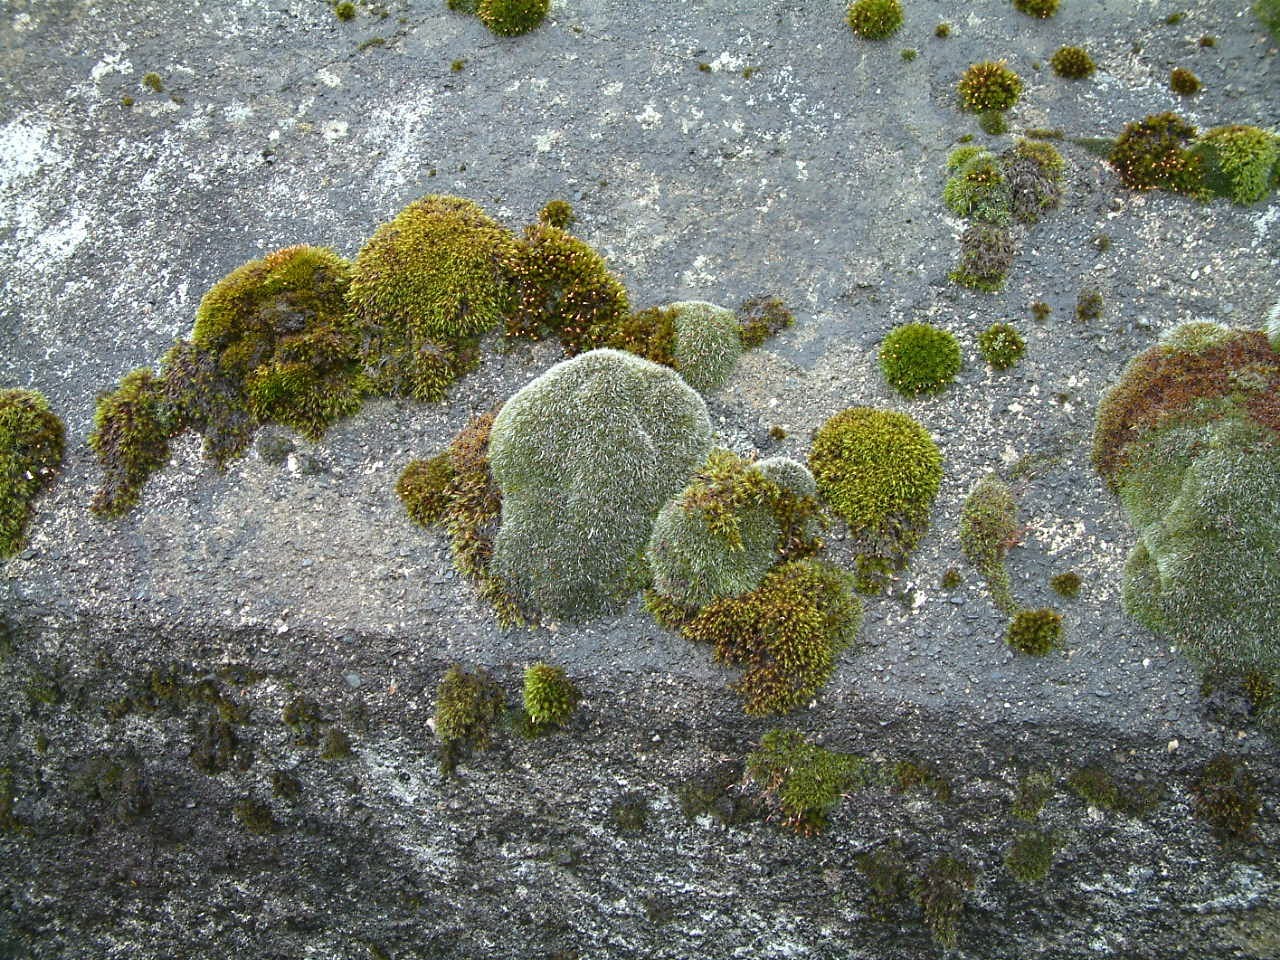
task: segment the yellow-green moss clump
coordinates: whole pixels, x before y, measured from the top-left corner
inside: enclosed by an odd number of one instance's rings
[[[641,558],[660,507],[687,484],[710,450],[710,424],[704,401],[672,370],[628,353],[609,349],[592,351],[558,364],[506,401],[494,422],[489,444],[490,464],[502,497],[502,521],[494,543],[493,568],[529,609],[557,619],[591,615],[627,597],[648,575]]]
[[[979,348],[984,358],[991,367],[997,370],[1004,370],[1017,364],[1025,352],[1026,341],[1012,324],[1000,322],[992,324],[978,336]]]
[[[648,555],[655,591],[668,601],[695,608],[722,597],[737,597],[757,587],[767,572],[780,561],[810,556],[820,548],[818,503],[813,478],[801,464],[778,457],[752,464],[726,449],[716,449],[688,487],[666,503],[655,522],[649,544]]]
[[[983,575],[997,608],[1006,613],[1013,613],[1016,609],[1004,560],[1009,549],[1017,543],[1022,531],[1017,519],[1017,503],[1008,485],[990,473],[976,484],[965,501],[960,518],[959,537],[964,556]]]
[[[748,755],[746,765],[748,777],[762,789],[767,811],[784,826],[803,834],[818,833],[827,826],[829,816],[839,805],[844,794],[867,781],[866,761],[861,757],[829,750],[807,741],[796,731],[774,730],[764,735],[757,750]]]
[[[816,433],[808,462],[817,483],[819,494],[848,525],[861,555],[885,558],[896,566],[904,563],[927,529],[929,513],[942,478],[942,456],[928,432],[910,416],[898,412],[862,407],[849,409],[830,418]]]
[[[258,425],[271,422],[294,428],[311,440],[318,439],[331,423],[358,410],[367,386],[358,371],[356,339],[348,325],[346,299],[351,265],[328,249],[296,245],[276,251],[233,270],[208,291],[199,305],[191,340],[178,340],[161,361],[159,376],[144,368],[127,375],[115,392],[100,399],[90,442],[104,471],[104,482],[93,504],[96,513],[117,517],[135,503],[148,476],[167,462],[169,440],[187,428],[203,434],[205,455],[220,466],[245,452]]]
[[[732,311],[704,301],[683,301],[660,307],[651,307],[633,314],[616,326],[607,341],[607,346],[634,353],[677,370],[688,384],[701,393],[708,393],[720,387],[732,372],[745,346],[739,316]]]
[[[1053,16],[1057,11],[1060,0],[1013,0],[1014,7],[1021,12],[1034,17],[1045,19]]]
[[[1063,46],[1054,53],[1050,60],[1050,64],[1055,74],[1062,78],[1074,80],[1087,78],[1095,72],[1096,68],[1094,61],[1086,50],[1077,46]]]
[[[543,22],[550,8],[550,0],[480,0],[477,10],[479,18],[492,32],[500,36],[517,36],[533,30]]]
[[[613,333],[629,314],[629,300],[624,286],[609,270],[604,260],[589,244],[547,221],[528,227],[512,262],[516,294],[507,324],[507,336],[539,340],[555,335],[569,355],[608,345]]]
[[[439,683],[433,722],[435,735],[442,742],[440,760],[442,771],[449,775],[455,768],[463,752],[468,748],[485,749],[491,744],[493,727],[501,720],[505,706],[505,698],[499,685],[482,670],[470,671],[455,663],[445,674]]]
[[[489,466],[488,447],[496,411],[472,418],[445,450],[428,459],[412,461],[402,473],[397,484],[397,493],[411,519],[422,526],[440,526],[449,537],[454,565],[460,573],[472,580],[481,596],[492,605],[499,620],[504,623],[520,623],[523,619],[516,601],[502,580],[491,568],[494,541],[500,520],[502,497]]]
[[[1243,761],[1220,753],[1205,765],[1192,789],[1195,815],[1210,825],[1219,840],[1226,842],[1249,840],[1253,835],[1253,827],[1262,806],[1256,781]]]
[[[745,670],[733,687],[742,695],[746,713],[759,716],[786,712],[809,701],[831,676],[837,654],[851,645],[861,624],[861,603],[853,593],[852,575],[814,559],[786,562],[773,568],[755,589],[740,596],[717,599],[694,612],[650,594],[650,609],[666,625],[679,630],[686,638],[711,645],[719,662]]]
[[[61,420],[51,410],[44,396],[37,391],[19,388],[0,390],[0,557],[12,556],[22,547],[26,528],[33,511],[33,501],[42,489],[52,482],[62,464],[64,445],[64,428]]]
[[[517,253],[517,240],[472,201],[452,196],[428,195],[408,205],[389,223],[381,224],[356,257],[348,297],[365,367],[378,392],[429,401],[441,400],[450,384],[478,363],[478,338],[503,320],[514,305],[513,275]]]
[[[581,700],[581,693],[562,668],[541,663],[528,667],[524,673],[523,700],[525,714],[533,728],[539,732],[545,732],[565,725]]]
[[[1030,831],[1019,836],[1005,855],[1004,862],[1010,874],[1021,884],[1031,885],[1039,883],[1047,876],[1058,846],[1057,840],[1051,833],[1039,831]]]
[[[1018,100],[1022,91],[1022,82],[1020,77],[1008,67],[1006,61],[985,61],[968,66],[958,84],[957,91],[961,106],[966,112],[981,113],[992,110],[1003,111],[1010,109]]]
[[[1093,453],[1095,467],[1119,499],[1136,530],[1137,540],[1125,566],[1122,598],[1126,611],[1151,629],[1170,637],[1206,671],[1219,676],[1258,675],[1273,682],[1280,679],[1280,640],[1274,628],[1275,611],[1280,609],[1280,356],[1261,330],[1241,330],[1203,323],[1185,325],[1134,359],[1099,404]]]
[[[923,323],[909,323],[894,328],[884,339],[879,354],[880,367],[889,385],[902,394],[913,397],[940,392],[955,379],[962,366],[962,357],[958,341],[949,331]]]
[[[901,27],[904,19],[903,10],[900,0],[854,0],[849,6],[846,13],[846,22],[854,34],[860,38],[872,40],[883,40],[892,37]]]
[[[1035,656],[1045,655],[1059,646],[1063,629],[1061,615],[1052,609],[1043,608],[1031,610],[1020,610],[1014,616],[1007,629],[1006,640],[1010,647],[1022,653]]]

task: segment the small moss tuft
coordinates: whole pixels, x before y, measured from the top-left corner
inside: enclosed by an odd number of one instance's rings
[[[1008,123],[1004,113],[997,110],[988,110],[979,114],[979,125],[983,132],[991,136],[1000,136],[1008,131]]]
[[[984,61],[969,66],[963,74],[957,88],[962,109],[968,112],[981,113],[988,111],[1004,111],[1010,109],[1019,99],[1022,89],[1022,79],[1013,71],[1008,68],[1006,61]]]
[[[906,48],[900,51],[900,58],[905,62],[912,62],[918,57],[918,51],[913,48]]]
[[[142,488],[149,476],[167,463],[170,455],[169,439],[177,432],[171,407],[165,401],[162,383],[150,370],[143,368],[126,375],[115,392],[100,397],[95,411],[94,428],[87,440],[97,457],[103,473],[102,483],[92,502],[93,512],[108,518],[121,516],[139,501]]]
[[[433,721],[435,734],[442,741],[441,768],[446,775],[452,772],[462,751],[467,748],[487,749],[491,742],[493,726],[500,720],[505,708],[505,698],[500,686],[482,670],[468,671],[456,663],[444,675],[439,683]]]
[[[846,13],[846,22],[854,34],[862,39],[873,40],[885,40],[896,34],[901,27],[904,19],[903,10],[900,0],[854,0],[849,6]]]
[[[1188,69],[1179,67],[1172,70],[1170,74],[1169,87],[1175,93],[1181,96],[1191,96],[1199,92],[1202,88],[1202,83],[1194,73]]]
[[[1058,844],[1052,833],[1038,831],[1030,831],[1019,836],[1004,857],[1004,864],[1011,875],[1021,884],[1030,885],[1039,883],[1048,875]]]
[[[450,65],[451,72],[460,72],[465,68],[467,60],[463,59],[454,59]]]
[[[1051,306],[1043,301],[1036,301],[1031,304],[1031,309],[1033,317],[1037,322],[1044,322],[1048,320],[1053,311]]]
[[[1050,582],[1051,588],[1062,597],[1069,598],[1074,598],[1079,595],[1082,583],[1082,579],[1079,574],[1073,571],[1069,571],[1054,576]]]
[[[975,876],[970,868],[951,856],[943,856],[935,859],[927,866],[918,879],[913,890],[913,896],[923,912],[925,924],[929,927],[935,941],[941,946],[948,949],[955,947],[957,942],[957,924],[963,912],[967,892],[975,887]]]
[[[977,483],[968,496],[962,510],[959,526],[959,538],[964,556],[983,576],[991,592],[994,605],[1003,612],[1013,613],[1016,609],[1004,560],[1008,550],[1018,542],[1022,529],[1017,520],[1017,504],[1010,487],[993,474],[988,474]]]
[[[1077,296],[1075,311],[1076,319],[1083,322],[1096,320],[1101,317],[1104,306],[1104,298],[1100,291],[1092,287],[1081,288]]]
[[[1121,800],[1120,790],[1113,777],[1101,768],[1092,766],[1077,769],[1071,773],[1067,780],[1068,787],[1082,800],[1091,806],[1101,809],[1114,810],[1119,808]]]
[[[143,76],[141,81],[142,85],[153,92],[160,93],[164,91],[164,85],[162,79],[158,73],[152,72],[148,72]]]
[[[24,543],[24,534],[34,510],[33,502],[39,493],[50,484],[60,469],[63,460],[65,431],[61,420],[51,410],[44,396],[35,390],[16,388],[0,390],[0,558],[15,555]]]
[[[1006,641],[1015,650],[1028,655],[1039,656],[1049,653],[1059,645],[1062,633],[1062,616],[1048,607],[1034,610],[1021,610],[1016,613],[1007,630]]]
[[[275,819],[269,806],[251,798],[246,798],[239,801],[234,805],[233,812],[235,817],[245,829],[254,834],[263,835],[275,832],[279,826]]]
[[[989,223],[975,223],[966,228],[961,237],[960,246],[960,261],[949,274],[949,279],[964,286],[990,293],[994,293],[1003,289],[1009,271],[1012,267],[1016,251],[1013,238],[1007,228]]]
[[[548,730],[561,727],[566,724],[581,700],[581,693],[562,668],[542,663],[538,663],[526,669],[524,676],[523,699],[525,713],[532,725],[542,730]]]
[[[1200,192],[1202,179],[1202,160],[1187,149],[1187,145],[1196,134],[1196,128],[1174,113],[1149,115],[1143,120],[1128,124],[1109,149],[1107,161],[1117,173],[1124,184],[1132,189],[1160,189],[1195,195]]]
[[[349,21],[355,18],[357,11],[355,4],[349,0],[344,0],[334,5],[334,12],[337,18],[342,21]]]
[[[477,11],[479,18],[494,34],[507,37],[521,35],[531,31],[542,23],[550,8],[550,0],[480,0]]]
[[[1024,339],[1014,326],[1008,323],[994,323],[979,335],[978,342],[981,353],[989,365],[998,370],[1003,370],[1016,365],[1025,353],[1026,344]]]
[[[879,352],[880,367],[888,384],[905,396],[914,397],[939,392],[954,381],[962,366],[962,358],[958,340],[949,331],[923,323],[911,323],[897,327],[886,336]]]
[[[1095,72],[1096,66],[1091,56],[1085,49],[1075,46],[1063,46],[1054,53],[1050,60],[1050,65],[1057,76],[1067,79],[1076,80],[1087,78]]]
[[[827,826],[829,816],[838,806],[844,794],[860,784],[865,774],[865,762],[862,758],[829,750],[808,742],[796,731],[775,730],[763,736],[759,749],[747,756],[747,775],[762,788],[766,803],[783,825],[803,834],[815,834]]]
[[[953,567],[949,567],[944,573],[940,580],[940,586],[944,589],[950,591],[954,591],[962,585],[963,581],[963,576],[957,568]]]
[[[577,219],[572,206],[569,202],[561,199],[548,201],[541,209],[538,218],[540,223],[562,230],[567,229]]]
[[[1266,199],[1280,182],[1280,134],[1247,125],[1230,125],[1213,128],[1202,134],[1191,146],[1190,152],[1200,163],[1205,193],[1227,198],[1240,205],[1252,204]]]
[[[950,37],[952,30],[951,25],[946,22],[939,22],[934,29],[934,36],[940,39],[945,39]]]
[[[1206,763],[1192,789],[1195,815],[1209,824],[1218,838],[1224,842],[1249,840],[1253,833],[1253,825],[1262,807],[1255,779],[1242,761],[1224,754],[1219,754]]]
[[[1029,822],[1036,821],[1045,804],[1054,794],[1054,781],[1052,775],[1046,771],[1031,771],[1020,779],[1011,812],[1014,817]]]
[[[1013,6],[1019,11],[1028,15],[1043,19],[1052,17],[1058,9],[1060,0],[1013,0]]]

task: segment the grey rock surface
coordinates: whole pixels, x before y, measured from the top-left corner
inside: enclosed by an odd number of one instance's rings
[[[1027,82],[1011,130],[1053,126],[1077,137],[1114,136],[1128,120],[1175,108],[1200,125],[1276,122],[1280,58],[1244,5],[1191,0],[1176,7],[1147,0],[1066,0],[1053,20],[1031,20],[1000,0],[908,0],[904,31],[883,44],[853,39],[837,2],[562,0],[540,30],[503,40],[436,0],[363,4],[347,24],[320,0],[236,0],[216,5],[15,0],[0,8],[0,276],[0,384],[40,388],[69,427],[66,472],[39,503],[27,550],[0,565],[0,610],[14,637],[0,667],[0,805],[7,776],[16,828],[0,833],[0,957],[923,957],[937,952],[913,907],[887,922],[874,921],[856,855],[896,839],[916,861],[954,851],[979,869],[955,955],[970,957],[1280,957],[1276,746],[1200,701],[1195,669],[1119,609],[1120,568],[1133,534],[1088,463],[1093,411],[1101,391],[1160,331],[1192,318],[1260,325],[1280,276],[1280,199],[1248,208],[1127,192],[1095,155],[1064,141],[1070,179],[1063,207],[1026,233],[1006,291],[981,295],[947,282],[962,225],[941,204],[944,158],[962,133],[994,143],[954,106],[954,81],[970,61],[1005,57]],[[938,438],[947,471],[928,536],[892,595],[868,600],[862,640],[812,707],[782,721],[845,750],[932,762],[955,784],[950,803],[879,788],[852,796],[818,838],[682,814],[680,787],[745,754],[775,722],[746,719],[709,653],[659,629],[638,607],[582,625],[503,631],[451,567],[444,537],[412,526],[393,494],[399,470],[557,361],[552,345],[493,351],[441,406],[375,402],[314,445],[256,449],[219,474],[187,436],[126,519],[104,524],[87,510],[99,474],[85,443],[97,395],[188,332],[202,292],[239,263],[293,242],[327,245],[347,255],[407,201],[429,192],[463,194],[515,229],[553,197],[574,203],[577,233],[604,253],[639,305],[697,298],[731,306],[759,291],[780,295],[798,314],[795,327],[746,357],[708,404],[723,443],[804,460],[811,431],[844,407],[868,403],[910,411]],[[528,742],[510,736],[442,782],[429,727],[436,681],[452,661],[490,666],[514,698],[521,666],[541,658],[566,665],[588,698],[569,732]],[[1017,599],[1067,614],[1067,648],[1043,660],[1015,657],[975,573],[952,595],[937,586],[944,569],[962,565],[954,531],[965,492],[993,467],[1015,472],[1027,535],[1009,559]],[[1006,811],[1020,772],[1098,762],[1169,789],[1146,819],[1089,809],[1062,789],[1043,815],[1064,846],[1041,887],[1015,885],[1000,860],[1019,828]],[[939,323],[961,337],[967,367],[938,398],[902,401],[879,378],[874,349],[890,327],[910,319]],[[1189,812],[1195,770],[1221,749],[1247,757],[1265,797],[1256,843],[1225,850]],[[352,758],[329,760],[279,719],[296,696],[312,697],[355,744]],[[1026,360],[1008,373],[989,372],[976,351],[977,332],[1007,318],[1028,338]],[[1046,60],[1064,42],[1088,46],[1100,73],[1080,84],[1053,78]],[[649,801],[647,828],[632,835],[613,828],[611,805],[637,791]],[[174,669],[206,695],[138,698],[152,671]],[[255,836],[232,813],[245,797],[269,804],[277,829]],[[1206,84],[1192,101],[1167,91],[1169,67],[1190,65]],[[1085,285],[1104,291],[1104,317],[1076,324],[1071,307]],[[98,756],[134,773],[109,788],[84,786]],[[1080,600],[1054,598],[1048,578],[1072,568],[1085,578]],[[276,770],[300,781],[296,804],[271,793]],[[1029,319],[1033,299],[1055,308],[1043,325]],[[149,70],[163,77],[162,94],[139,84]],[[789,436],[765,449],[771,424]]]

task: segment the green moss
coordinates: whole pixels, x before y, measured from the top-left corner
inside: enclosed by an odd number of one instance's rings
[[[1085,49],[1075,46],[1062,46],[1051,56],[1050,63],[1054,73],[1058,76],[1066,79],[1077,80],[1086,78],[1092,75],[1096,69],[1095,63],[1090,55]]]
[[[441,741],[441,770],[447,775],[451,774],[465,749],[487,749],[492,741],[492,731],[505,710],[505,697],[500,686],[482,670],[470,671],[455,663],[444,675],[439,683],[433,722],[435,734]]]
[[[337,727],[330,727],[326,733],[322,745],[320,755],[321,759],[331,761],[349,759],[352,755],[352,745],[349,735]]]
[[[898,32],[903,22],[903,10],[900,0],[853,0],[846,11],[846,22],[854,34],[862,39],[875,40],[888,39]]]
[[[1047,142],[1019,138],[1011,148],[1001,153],[1000,161],[1010,194],[1012,215],[1020,222],[1029,224],[1036,223],[1045,213],[1058,207],[1062,198],[1064,161],[1058,150]]]
[[[363,361],[378,391],[434,402],[442,399],[448,386],[477,363],[476,339],[501,321],[514,304],[513,277],[518,250],[516,240],[471,201],[452,196],[428,195],[408,205],[393,220],[379,227],[358,254],[351,275],[348,298]]]
[[[1016,613],[1009,625],[1006,635],[1006,641],[1010,647],[1022,653],[1035,656],[1045,655],[1059,646],[1062,633],[1062,616],[1052,609],[1042,608],[1034,610],[1021,610]]]
[[[643,794],[633,793],[625,796],[616,801],[610,808],[610,821],[617,832],[622,833],[638,833],[643,831],[647,824],[649,812],[649,804],[647,799]]]
[[[994,154],[976,147],[962,147],[952,152],[948,161],[948,169],[954,171],[944,186],[943,198],[948,208],[960,216],[990,223],[1004,224],[1010,221],[1012,196],[1000,162]]]
[[[1172,69],[1170,74],[1169,87],[1175,93],[1181,96],[1191,96],[1199,92],[1202,88],[1201,80],[1191,71],[1182,67]]]
[[[996,110],[988,110],[979,114],[979,125],[983,132],[991,136],[1000,136],[1008,131],[1008,123],[1004,113]]]
[[[95,413],[94,428],[87,440],[97,456],[103,475],[102,483],[93,500],[92,509],[103,517],[119,517],[139,501],[142,487],[150,474],[162,467],[169,460],[169,441],[176,431],[171,406],[165,402],[162,384],[149,369],[138,369],[125,376],[116,391],[100,398]]]
[[[862,407],[849,409],[830,418],[816,433],[808,462],[821,496],[849,526],[860,552],[896,560],[905,558],[915,547],[928,525],[928,516],[942,478],[942,457],[929,434],[920,424],[904,413]]]
[[[414,460],[407,465],[397,481],[396,492],[410,517],[416,523],[423,526],[431,526],[443,520],[455,497],[455,482],[458,478],[450,452],[446,451],[424,460]]]
[[[355,4],[349,0],[343,0],[343,2],[336,3],[333,9],[336,17],[342,21],[349,21],[354,19],[357,12]]]
[[[558,199],[549,201],[541,208],[538,218],[539,223],[558,229],[565,230],[577,219],[571,204],[564,200]]]
[[[913,890],[913,896],[923,912],[925,924],[929,927],[935,941],[947,950],[956,946],[958,933],[957,926],[963,911],[968,891],[974,889],[975,876],[969,867],[949,855],[932,860],[917,880]]]
[[[162,79],[158,73],[153,72],[149,72],[143,75],[141,82],[144,87],[155,93],[160,93],[164,91],[164,85]]]
[[[945,22],[939,22],[934,29],[934,36],[940,39],[945,39],[951,36],[952,29],[949,23]]]
[[[248,766],[248,758],[240,750],[240,743],[231,724],[214,716],[206,716],[202,722],[197,724],[193,745],[189,753],[189,758],[194,768],[203,773],[212,776],[237,767]]]
[[[850,574],[812,559],[787,562],[771,570],[756,589],[740,597],[717,599],[693,613],[668,608],[667,623],[672,623],[689,639],[711,645],[719,662],[743,668],[744,674],[734,687],[742,696],[746,713],[759,716],[787,712],[810,700],[831,676],[837,654],[853,642],[861,623],[861,604],[853,593]]]
[[[1010,109],[1018,100],[1022,90],[1022,81],[1016,73],[1008,68],[1006,61],[984,61],[969,66],[963,74],[957,88],[960,104],[965,111],[979,113],[992,110],[1003,111]]]
[[[1048,304],[1042,301],[1034,301],[1031,306],[1033,318],[1038,322],[1046,322],[1052,314],[1052,307]]]
[[[524,675],[523,701],[526,717],[537,727],[548,729],[562,727],[566,724],[581,700],[581,693],[562,668],[539,663],[527,668]]]
[[[1026,342],[1014,326],[1007,323],[994,323],[979,335],[978,342],[981,353],[989,365],[998,370],[1003,370],[1016,365],[1025,353]]]
[[[1104,306],[1104,299],[1102,293],[1095,288],[1087,287],[1081,289],[1077,296],[1075,311],[1076,319],[1083,322],[1095,320],[1101,317]]]
[[[233,812],[236,819],[245,829],[254,834],[263,835],[274,833],[279,826],[275,819],[269,806],[251,798],[246,798],[236,802],[233,808]]]
[[[1210,825],[1217,837],[1224,842],[1248,840],[1253,836],[1253,826],[1261,809],[1261,802],[1256,781],[1243,761],[1220,753],[1206,763],[1192,789],[1195,815]]]
[[[62,422],[51,410],[44,396],[35,390],[16,388],[0,390],[0,557],[13,556],[22,547],[26,528],[34,512],[34,500],[55,478],[62,465],[65,432]]]
[[[555,335],[569,355],[609,344],[612,336],[628,315],[630,306],[625,288],[609,270],[604,260],[589,244],[552,225],[541,223],[527,228],[513,264],[517,294],[513,310],[507,320],[507,336],[539,340]]]
[[[18,817],[15,812],[17,796],[14,773],[9,765],[0,766],[0,834],[15,834],[25,832],[26,826]]]
[[[479,8],[480,0],[446,0],[446,7],[452,11],[473,15],[477,15]]]
[[[645,572],[639,563],[660,507],[689,481],[710,450],[710,423],[703,400],[671,370],[624,352],[598,349],[557,365],[509,399],[495,419],[489,443],[490,463],[502,497],[502,522],[494,542],[493,569],[529,608],[557,618],[587,616],[613,605],[636,589]]]
[[[463,59],[454,59],[450,65],[450,71],[455,73],[460,72],[465,68],[467,60]]]
[[[716,449],[687,488],[665,505],[655,521],[647,552],[655,590],[665,598],[687,607],[698,607],[722,597],[735,597],[756,588],[770,568],[780,561],[812,555],[822,543],[817,539],[819,510],[813,478],[803,466],[792,461],[767,460],[755,465],[724,449]],[[778,482],[769,474],[783,472],[783,482]]]
[[[1055,791],[1053,776],[1046,771],[1030,771],[1020,779],[1011,812],[1014,817],[1029,822],[1036,821],[1046,802],[1053,797]]]
[[[744,347],[749,349],[758,347],[794,323],[794,316],[782,300],[775,296],[758,295],[747,299],[737,309],[740,336]]]
[[[1280,43],[1280,0],[1256,0],[1252,7],[1253,12],[1260,22],[1270,33],[1273,39]]]
[[[1062,597],[1069,598],[1074,598],[1078,596],[1082,585],[1082,580],[1079,574],[1073,571],[1069,571],[1054,576],[1050,582],[1051,588]]]
[[[125,95],[121,97],[120,104],[122,108],[127,109],[132,108],[135,103],[135,98],[129,95]]]
[[[899,793],[909,793],[927,789],[940,802],[949,802],[951,795],[951,785],[949,780],[939,774],[931,766],[911,760],[902,760],[894,763],[891,768],[890,775],[895,791]]]
[[[963,582],[963,577],[958,569],[950,566],[944,573],[940,581],[940,585],[944,590],[953,591],[959,588]]]
[[[1120,791],[1113,777],[1103,769],[1096,767],[1086,767],[1075,770],[1068,778],[1067,783],[1072,792],[1088,804],[1101,809],[1114,810],[1119,808],[1121,797]]]
[[[1013,238],[1006,228],[988,223],[977,223],[966,228],[961,237],[960,262],[949,274],[949,279],[964,286],[990,293],[994,293],[1003,289],[1006,277],[1013,264],[1015,249]]]
[[[1017,543],[1023,530],[1017,519],[1017,503],[1009,486],[992,473],[983,477],[970,492],[962,509],[958,532],[963,555],[984,577],[997,609],[1012,614],[1017,608],[1010,589],[1010,580],[1004,561],[1009,549]]]
[[[910,899],[914,885],[909,866],[897,842],[890,843],[858,856],[855,862],[857,868],[867,881],[869,888],[868,913],[873,920],[890,921],[898,911],[899,907]]]
[[[1127,125],[1111,147],[1106,160],[1130,189],[1161,189],[1193,195],[1200,194],[1203,175],[1202,160],[1186,148],[1196,133],[1196,128],[1174,113],[1162,113]]]
[[[1053,858],[1059,844],[1051,832],[1032,831],[1019,835],[1004,857],[1004,863],[1008,871],[1019,883],[1029,885],[1037,884],[1044,880],[1052,866]]]
[[[957,340],[949,331],[923,323],[910,323],[895,328],[885,338],[878,353],[881,370],[890,386],[905,396],[914,397],[939,392],[951,383],[962,367],[961,351]]]
[[[278,769],[273,772],[272,779],[272,796],[291,804],[295,803],[300,799],[302,791],[301,782],[291,773],[282,769]]]
[[[1059,0],[1013,0],[1013,6],[1022,13],[1042,19],[1052,17],[1057,11],[1059,4]]]
[[[480,0],[477,12],[480,19],[492,32],[500,36],[518,36],[533,30],[543,22],[550,8],[550,0]]]
[[[144,763],[136,752],[130,749],[120,753],[98,753],[78,769],[70,779],[69,788],[77,794],[82,806],[100,813],[103,818],[117,824],[128,824],[146,814],[152,808],[153,792],[147,777]]]
[[[1252,204],[1266,199],[1280,182],[1280,135],[1253,126],[1232,125],[1214,128],[1205,132],[1195,140],[1190,149],[1191,154],[1199,160],[1205,189],[1210,194],[1227,198],[1240,205]]]
[[[783,825],[803,834],[818,833],[827,826],[829,817],[838,806],[845,793],[862,783],[865,777],[865,762],[862,758],[832,751],[808,742],[796,731],[774,730],[762,737],[760,748],[747,757],[747,774],[761,788],[772,817],[780,820]]]
[[[906,48],[900,51],[900,58],[905,62],[912,62],[918,57],[918,51],[913,48]]]

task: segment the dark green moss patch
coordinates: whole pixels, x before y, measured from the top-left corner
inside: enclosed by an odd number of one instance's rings
[[[1253,826],[1262,807],[1256,781],[1243,761],[1220,753],[1206,763],[1192,789],[1195,815],[1212,827],[1216,837],[1223,841],[1242,841],[1252,838]]]
[[[1069,571],[1053,576],[1050,581],[1051,588],[1061,596],[1068,598],[1074,598],[1079,595],[1082,584],[1082,579],[1079,574],[1073,571]]]
[[[1055,791],[1053,775],[1046,771],[1030,771],[1020,779],[1011,811],[1013,816],[1024,821],[1033,822],[1037,819],[1046,802],[1053,797]]]
[[[649,812],[648,798],[639,793],[630,793],[616,800],[610,810],[610,821],[614,829],[620,833],[640,833],[646,828]]]
[[[1052,609],[1044,608],[1032,610],[1021,610],[1016,613],[1009,625],[1006,635],[1006,641],[1010,647],[1022,653],[1034,656],[1042,656],[1059,647],[1063,628],[1061,615]]]
[[[1004,857],[1004,863],[1007,870],[1019,883],[1028,885],[1040,883],[1048,875],[1058,843],[1053,834],[1039,831],[1032,831],[1019,835]]]
[[[246,798],[237,802],[233,808],[233,813],[237,821],[248,831],[253,834],[262,835],[273,833],[277,830],[279,825],[276,821],[270,807],[251,798]]]
[[[1004,613],[1013,613],[1016,608],[1005,563],[1006,554],[1019,541],[1023,529],[1017,518],[1017,503],[1010,488],[993,473],[981,479],[970,492],[962,509],[958,533],[962,551],[967,561],[982,574],[992,595],[993,604]]]
[[[976,881],[972,869],[951,856],[943,856],[935,859],[928,865],[917,880],[913,890],[913,896],[923,912],[925,923],[929,928],[936,943],[948,949],[956,946],[958,935],[958,923],[964,909],[968,891],[972,890]]]
[[[0,558],[15,555],[23,544],[25,531],[34,511],[33,503],[38,494],[51,483],[61,468],[64,444],[64,428],[62,422],[50,409],[45,397],[37,391],[23,389],[0,390]]]
[[[758,750],[747,757],[747,773],[760,788],[771,818],[777,819],[785,826],[803,834],[817,833],[826,827],[829,816],[839,804],[843,794],[866,780],[865,761],[860,757],[834,752],[808,742],[796,731],[775,730],[765,735]]]

